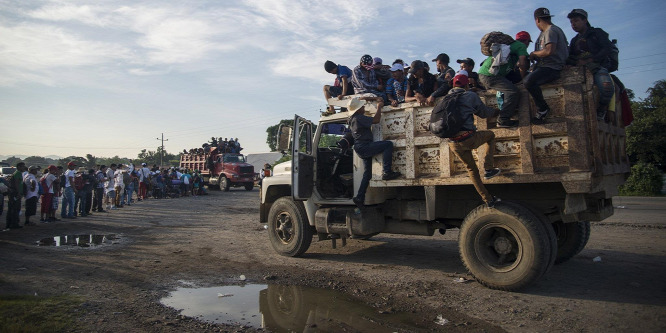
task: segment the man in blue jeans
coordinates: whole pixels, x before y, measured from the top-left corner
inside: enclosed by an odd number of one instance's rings
[[[610,56],[612,52],[613,46],[606,32],[599,28],[592,27],[588,21],[588,15],[586,11],[582,9],[573,9],[568,15],[572,28],[577,34],[571,41],[569,48],[569,58],[566,62],[571,65],[584,66],[593,74],[594,82],[598,89],[599,95],[599,103],[597,111],[597,120],[604,120],[608,106],[615,92],[614,85],[609,73],[610,64]]]
[[[65,173],[65,182],[64,187],[62,204],[61,211],[61,218],[69,218],[73,219],[77,217],[74,216],[76,189],[74,185],[74,178],[76,177],[76,173],[74,170],[77,164],[73,161],[70,161],[67,165],[67,169],[68,169]]]
[[[371,127],[374,124],[380,123],[381,115],[381,109],[383,106],[383,99],[380,97],[355,97],[350,100],[347,108],[352,115],[349,119],[349,124],[354,141],[354,150],[359,157],[363,159],[364,167],[364,171],[358,192],[353,201],[359,208],[364,206],[365,194],[370,180],[372,176],[372,157],[381,153],[383,156],[383,171],[382,180],[391,180],[400,176],[400,172],[395,172],[391,170],[393,145],[392,141],[380,141],[374,142]],[[365,116],[364,114],[366,101],[369,99],[377,102],[377,111],[373,117]]]
[[[536,63],[533,71],[524,78],[524,85],[532,97],[538,109],[536,115],[531,121],[536,124],[543,124],[547,115],[550,111],[549,107],[545,100],[540,86],[558,79],[568,57],[568,43],[565,35],[562,30],[551,22],[552,16],[547,8],[538,8],[534,13],[534,17],[536,25],[541,32],[535,44],[535,51],[529,54],[529,60]]]

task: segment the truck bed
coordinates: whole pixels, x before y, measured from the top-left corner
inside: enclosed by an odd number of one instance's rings
[[[596,121],[597,97],[591,74],[578,67],[564,69],[561,79],[541,87],[551,110],[544,125],[530,125],[530,120],[535,113],[536,108],[529,94],[521,85],[519,109],[514,118],[519,120],[520,126],[512,129],[496,128],[496,117],[485,119],[474,117],[478,130],[492,130],[496,136],[495,166],[502,169],[501,175],[483,183],[492,184],[533,183],[561,183],[567,193],[598,193],[601,198],[609,198],[617,193],[617,186],[623,183],[630,169],[625,150],[625,131],[622,124],[620,103],[617,97],[615,112],[609,110],[610,123]],[[421,106],[417,103],[403,103],[398,107],[385,106],[382,110],[382,121],[373,128],[374,140],[389,140],[394,141],[393,168],[404,175],[397,180],[381,181],[381,158],[376,158],[373,163],[373,179],[370,187],[427,186],[471,184],[463,165],[448,148],[448,140],[436,137],[427,130],[433,106]],[[496,90],[479,91],[480,98],[490,107],[497,108]],[[331,105],[346,106],[347,100],[329,99]],[[474,153],[476,160],[483,160],[484,150],[480,149]],[[366,108],[368,114],[375,114],[371,106]],[[346,112],[331,117],[347,117]]]

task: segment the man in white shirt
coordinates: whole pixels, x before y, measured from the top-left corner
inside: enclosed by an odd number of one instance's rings
[[[28,172],[23,178],[23,182],[25,185],[27,190],[25,196],[25,226],[32,224],[29,220],[30,217],[36,215],[36,211],[38,198],[38,185],[37,181],[36,176],[38,169],[36,166],[31,166],[28,168]]]
[[[115,172],[117,168],[116,164],[111,164],[106,173],[105,191],[106,197],[105,203],[107,204],[107,209],[116,209],[115,204],[115,194],[116,196],[115,188]],[[109,207],[109,200],[113,201]]]
[[[121,199],[124,192],[123,172],[127,172],[123,168],[123,164],[120,164],[114,172],[115,188],[116,195],[115,196],[115,205],[120,208],[122,207],[121,203]]]
[[[75,219],[74,212],[76,189],[74,185],[74,179],[76,175],[75,168],[77,166],[74,161],[70,161],[67,165],[67,170],[65,173],[65,181],[64,188],[61,211],[61,217],[66,218]]]
[[[55,211],[52,206],[54,194],[54,183],[58,177],[56,177],[57,167],[54,165],[50,165],[48,168],[48,172],[43,175],[40,181],[43,180],[45,184],[43,191],[41,205],[41,222],[53,222],[55,219]]]

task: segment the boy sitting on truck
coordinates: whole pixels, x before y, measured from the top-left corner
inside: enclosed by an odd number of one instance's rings
[[[381,116],[381,109],[383,106],[383,101],[381,97],[355,97],[350,100],[348,104],[348,110],[352,114],[348,121],[354,141],[354,150],[358,156],[363,159],[364,167],[364,171],[357,195],[353,198],[353,202],[360,208],[364,206],[365,194],[370,180],[372,176],[372,157],[378,154],[383,154],[383,171],[382,180],[391,180],[401,176],[400,172],[391,171],[393,144],[391,141],[380,141],[374,142],[371,126],[380,122]],[[377,111],[373,117],[366,116],[364,115],[366,100],[373,100],[377,102]]]
[[[501,170],[493,167],[494,140],[495,136],[492,131],[477,131],[474,122],[473,114],[483,118],[487,118],[495,114],[495,110],[488,107],[483,103],[475,92],[465,91],[468,86],[468,76],[461,74],[457,74],[453,80],[453,87],[448,94],[462,93],[458,99],[456,106],[463,120],[463,125],[461,131],[457,133],[454,137],[450,138],[449,146],[452,152],[462,161],[466,168],[473,185],[485,203],[492,207],[499,199],[491,195],[484,185],[481,179],[480,173],[472,154],[472,150],[477,148],[484,144],[487,144],[487,152],[484,159],[485,179],[489,179],[498,175]]]

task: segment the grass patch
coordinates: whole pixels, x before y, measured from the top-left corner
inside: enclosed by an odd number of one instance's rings
[[[53,332],[72,331],[77,329],[78,325],[75,319],[75,310],[83,303],[80,298],[72,296],[45,297],[27,296],[9,296],[5,295],[0,297],[0,332]]]

